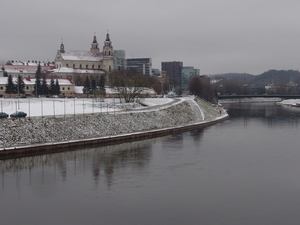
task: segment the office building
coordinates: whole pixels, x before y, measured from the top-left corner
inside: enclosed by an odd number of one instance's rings
[[[113,57],[114,65],[114,70],[125,70],[127,68],[127,64],[125,56],[125,50],[114,50],[114,59]]]
[[[170,85],[171,85],[176,89],[180,88],[181,86],[181,75],[182,71],[183,63],[179,61],[174,61],[172,62],[162,62],[161,65],[162,66],[161,70],[166,72],[167,76],[169,77]]]
[[[127,62],[127,69],[133,69],[142,74],[151,76],[152,74],[152,59],[150,58],[131,58],[126,60]]]

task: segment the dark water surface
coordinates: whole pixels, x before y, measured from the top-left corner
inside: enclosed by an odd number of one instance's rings
[[[300,224],[300,137],[298,123],[300,116],[300,108],[292,108],[277,106],[271,103],[226,104],[231,118],[227,121],[205,129],[172,136],[113,146],[86,149],[56,154],[0,161],[0,224],[6,225],[19,224],[70,224],[74,225],[89,224],[128,224],[132,225],[163,224],[228,224],[233,225],[256,224]]]

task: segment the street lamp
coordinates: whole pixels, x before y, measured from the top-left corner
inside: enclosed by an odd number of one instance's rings
[[[19,97],[20,97],[19,93],[19,89],[20,81],[21,79],[19,74],[18,79],[18,110],[20,108],[19,103]]]

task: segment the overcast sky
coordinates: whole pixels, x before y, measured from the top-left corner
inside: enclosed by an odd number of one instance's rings
[[[28,60],[53,61],[62,39],[66,50],[89,50],[95,32],[101,49],[108,29],[115,50],[121,49],[126,51],[126,57],[151,57],[153,62],[153,68],[161,69],[161,61],[182,61],[184,66],[193,66],[200,69],[201,74],[214,74],[232,72],[259,74],[270,69],[291,69],[298,70],[300,61],[300,30],[298,26],[300,19],[300,0],[187,0],[183,1],[175,0],[101,0],[54,0],[50,1],[42,0],[0,0],[0,16],[1,38],[0,58],[1,62],[9,60]]]

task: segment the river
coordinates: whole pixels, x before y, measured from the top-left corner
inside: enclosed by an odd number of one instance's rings
[[[272,103],[233,103],[225,105],[230,116],[229,120],[207,128],[170,136],[111,146],[92,148],[47,155],[0,161],[0,212],[1,224],[7,225],[22,224],[41,224],[46,225],[61,224],[65,225],[98,224],[114,225],[119,224],[141,225],[156,224],[172,225],[181,224],[228,224],[232,225],[299,224],[300,218],[299,210],[300,200],[300,167],[299,132],[298,121],[300,117],[300,108],[294,108],[277,106]]]

